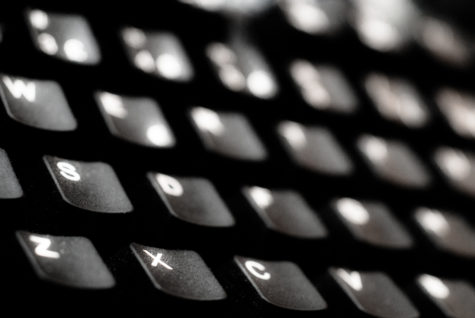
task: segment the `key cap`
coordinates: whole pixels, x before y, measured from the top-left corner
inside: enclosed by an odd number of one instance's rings
[[[239,256],[234,257],[236,263],[262,299],[275,306],[282,307],[287,309],[305,311],[315,311],[325,309],[327,306],[325,301],[298,266],[291,262],[274,262],[257,260]]]
[[[449,124],[454,131],[461,136],[471,138],[475,138],[475,96],[450,88],[446,87],[439,90],[436,95],[436,101],[440,110],[444,115]]]
[[[331,276],[359,310],[376,317],[387,318],[411,318],[419,317],[418,311],[391,279],[382,272],[365,272],[353,271],[341,268],[331,268],[329,271]]]
[[[278,3],[288,22],[291,25],[298,30],[314,35],[332,35],[341,30],[344,26],[347,13],[347,3],[339,0],[286,0],[278,2]]]
[[[32,266],[39,278],[46,281],[77,288],[98,289],[112,288],[115,284],[114,278],[89,240],[83,237],[72,237],[46,235],[31,233],[24,231],[17,231],[17,237]]]
[[[142,30],[134,27],[127,27],[122,30],[121,35],[126,52],[132,65],[138,69],[146,73],[152,74],[164,79],[179,82],[186,82],[191,80],[194,75],[194,70],[184,49],[178,38],[173,34],[169,32],[149,31]]]
[[[290,66],[290,73],[294,81],[297,85],[304,100],[312,107],[321,110],[327,110],[342,113],[351,113],[355,111],[357,107],[357,99],[354,93],[343,74],[336,68],[329,65],[314,65],[307,61],[299,59],[292,62]]]
[[[118,137],[134,143],[150,147],[156,147],[160,148],[167,147],[171,147],[175,145],[175,138],[165,119],[159,107],[155,101],[151,99],[143,97],[131,97],[123,96],[106,92],[98,92],[96,96],[100,109],[110,131],[114,135]]]
[[[401,142],[394,140],[386,140],[382,138],[371,135],[362,135],[357,142],[357,147],[366,160],[371,169],[378,177],[395,184],[412,188],[426,188],[430,183],[431,179],[426,169],[416,156],[411,149]]]
[[[337,215],[351,233],[354,238],[370,244],[383,247],[404,249],[405,248],[410,248],[413,244],[411,236],[393,216],[385,205],[377,202],[365,201],[361,201],[350,198],[340,198],[333,201],[332,205]]]
[[[307,126],[291,121],[284,121],[279,124],[277,129],[279,136],[284,144],[287,151],[297,165],[316,172],[332,175],[349,175],[353,169],[353,165],[336,140],[328,130],[322,127],[316,126]]]
[[[133,208],[119,181],[112,168],[107,164],[100,162],[83,162],[63,159],[51,156],[44,156],[45,163],[63,199],[70,204],[79,208],[96,212],[113,213],[123,213],[132,211]]]
[[[301,196],[296,192],[289,190],[273,190],[261,187],[253,186],[244,188],[243,191],[248,200],[267,227],[278,232],[299,238],[303,238],[312,239],[327,237],[327,230],[316,215]]]
[[[475,291],[471,285],[462,280],[442,279],[433,275],[423,274],[418,276],[417,282],[420,287],[431,299],[439,308],[443,312],[446,317],[467,318],[473,317],[475,310]]]
[[[132,251],[146,273],[156,288],[168,294],[182,298],[202,301],[221,300],[227,297],[226,293],[208,267],[199,255],[195,251],[177,250],[168,250],[140,245],[133,242],[131,246]]]
[[[12,167],[10,161],[6,152],[2,149],[0,149],[0,198],[5,199],[18,198],[23,196],[23,192]]]
[[[351,0],[354,10],[351,21],[361,41],[369,47],[375,50],[383,52],[397,51],[401,50],[407,46],[412,38],[413,34],[413,30],[418,17],[418,10],[413,2],[406,0],[390,0],[386,1],[370,0]]]
[[[199,107],[194,107],[190,113],[192,121],[197,132],[205,147],[211,151],[234,159],[254,161],[261,161],[266,159],[267,153],[248,121],[245,117],[237,113],[225,112],[218,112],[207,108]]]
[[[208,180],[201,178],[179,178],[159,173],[149,173],[148,176],[152,184],[166,205],[170,214],[184,221],[200,225],[218,227],[229,227],[234,225],[234,218],[218,194],[215,188]]]
[[[221,83],[230,90],[237,92],[243,92],[262,99],[269,99],[275,97],[278,92],[278,85],[273,73],[261,54],[251,44],[240,39],[235,39],[228,44],[217,42],[209,44],[206,49],[206,55],[210,60]]]
[[[475,230],[461,217],[449,212],[423,207],[417,209],[414,215],[416,222],[435,246],[448,252],[467,257],[475,257]]]
[[[434,155],[434,159],[437,165],[451,185],[455,188],[475,198],[475,169],[473,168],[475,164],[475,153],[468,152],[453,148],[444,146],[437,149]]]
[[[229,17],[236,18],[240,18],[240,17],[256,15],[267,9],[272,6],[275,0],[251,0],[217,1],[187,0],[179,0],[182,2],[187,4],[192,5],[203,10],[214,12],[219,12],[226,13]]]
[[[428,110],[420,95],[412,84],[405,80],[400,78],[391,77],[378,73],[371,73],[365,78],[364,85],[368,94],[373,101],[373,103],[380,115],[389,120],[397,122],[411,128],[419,128],[425,126],[429,119],[429,115]]]
[[[34,43],[40,51],[48,55],[70,62],[89,65],[99,64],[101,57],[99,48],[94,36],[86,20],[82,17],[78,15],[67,14],[51,13],[37,9],[27,10],[27,20]]]
[[[464,67],[468,66],[472,59],[472,53],[470,48],[472,40],[465,34],[463,33],[451,23],[439,17],[427,15],[419,18],[416,38],[419,44],[429,52],[433,56],[441,61],[453,66]]]
[[[60,86],[54,81],[30,79],[19,77],[14,77],[7,75],[0,75],[0,92],[5,107],[9,116],[13,119],[23,124],[37,128],[55,131],[71,131],[76,129],[77,123],[75,118],[70,109],[67,101]]]

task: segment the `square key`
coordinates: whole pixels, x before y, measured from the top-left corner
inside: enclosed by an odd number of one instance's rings
[[[82,16],[69,14],[51,13],[37,9],[26,11],[27,20],[35,45],[39,50],[48,55],[53,56],[66,61],[81,64],[93,65],[99,63],[101,59],[100,51],[97,43],[88,23]]]
[[[248,42],[239,38],[233,40],[229,43],[214,42],[208,45],[206,49],[206,54],[210,60],[214,68],[218,78],[224,86],[230,90],[237,92],[242,92],[263,99],[270,99],[276,96],[279,89],[276,79],[269,66],[259,51]]]
[[[0,148],[0,199],[7,199],[18,198],[23,196],[23,191],[17,179],[15,172],[14,172],[7,154],[4,150]]]
[[[102,162],[87,162],[68,160],[56,157],[49,156],[45,156],[44,161],[64,201],[72,205],[81,209],[97,212],[108,213],[122,213],[131,212],[133,208],[120,182],[111,166]]]
[[[448,181],[454,188],[475,198],[475,153],[453,148],[452,147],[442,146],[437,149],[434,155],[434,160],[440,170]]]
[[[421,96],[414,86],[408,81],[404,79],[393,77],[378,73],[371,73],[365,77],[364,85],[368,94],[372,100],[376,109],[380,114],[384,118],[404,125],[411,128],[419,128],[423,127],[428,123],[430,114]]]
[[[446,87],[447,88],[441,88],[437,93],[435,98],[438,106],[451,128],[460,136],[470,138],[475,138],[475,96],[472,94]]]
[[[425,207],[419,207],[416,211],[414,215],[416,222],[433,244],[440,249],[456,255],[471,258],[475,258],[475,229],[471,226],[469,222],[462,217],[454,213]]]
[[[24,231],[17,231],[17,237],[38,276],[43,280],[74,288],[97,289],[112,288],[115,284],[114,278],[108,269],[92,244],[87,238],[81,237],[72,237],[47,235],[31,233]]]
[[[463,280],[446,279],[427,274],[422,274],[417,277],[417,282],[419,286],[427,295],[439,308],[443,312],[446,317],[469,318],[473,317],[475,310],[475,290],[471,284]]]
[[[202,107],[194,107],[190,113],[192,121],[205,147],[211,151],[231,158],[240,160],[261,161],[267,158],[267,152],[255,133],[248,121],[244,116],[238,113],[224,112],[220,112]]]
[[[96,97],[102,114],[111,133],[116,136],[125,140],[148,147],[167,148],[175,145],[175,138],[162,113],[157,103],[152,99],[144,97],[133,97],[114,94],[107,92],[97,92]]]
[[[340,175],[342,176],[351,174],[353,169],[353,165],[349,158],[330,131],[323,127],[317,126],[305,126],[296,122],[288,121],[284,121],[278,125],[277,131],[287,151],[296,164],[304,168],[317,172],[330,175]]]
[[[299,88],[301,96],[307,104],[316,109],[336,112],[345,114],[352,113],[356,110],[358,101],[356,96],[342,72],[338,69],[332,66],[323,64],[319,65],[315,65],[307,61],[299,59],[292,62],[289,69],[292,78]]]
[[[23,124],[37,128],[55,131],[71,131],[76,129],[77,123],[75,118],[70,109],[69,105],[59,84],[54,81],[31,79],[0,74],[0,93],[8,114],[13,119]]]
[[[395,140],[388,140],[371,135],[363,135],[358,139],[357,144],[358,149],[375,175],[389,182],[402,186],[413,188],[425,188],[430,184],[431,178],[426,168],[410,148],[403,143]]]
[[[169,213],[178,218],[187,222],[203,226],[224,227],[229,227],[234,225],[234,219],[224,202],[211,182],[206,179],[193,177],[178,177],[167,175],[160,173],[149,173],[148,176],[153,186],[167,206]]]
[[[147,31],[132,27],[127,27],[122,30],[121,35],[125,48],[127,54],[132,65],[144,72],[169,80],[181,82],[189,81],[193,78],[194,74],[193,68],[182,45],[177,37],[173,34],[169,32]]]
[[[406,249],[412,247],[413,243],[412,238],[406,230],[393,216],[386,206],[378,202],[357,200],[352,198],[338,198],[332,202],[332,206],[339,218],[349,230],[354,238],[363,242],[377,246],[386,248],[401,249]]]

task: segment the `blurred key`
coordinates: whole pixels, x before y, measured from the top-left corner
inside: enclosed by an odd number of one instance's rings
[[[220,227],[228,227],[234,225],[234,218],[217,192],[214,186],[207,179],[184,177],[180,178],[159,173],[149,173],[148,176],[152,184],[166,205],[170,213],[176,217],[190,223],[207,226]]]
[[[8,114],[13,119],[23,124],[37,128],[55,131],[71,131],[76,129],[77,123],[75,118],[71,111],[68,103],[61,88],[57,82],[45,80],[28,79],[23,77],[15,77],[7,75],[0,75],[0,92]]]
[[[352,89],[343,74],[337,68],[327,65],[316,65],[304,60],[295,60],[290,66],[290,73],[294,81],[297,85],[303,98],[310,106],[320,110],[327,110],[342,113],[351,113],[355,111],[357,107],[357,99]]]
[[[427,108],[422,98],[413,85],[407,81],[399,78],[390,77],[379,73],[370,73],[366,78],[364,82],[366,90],[373,101],[373,103],[379,113],[388,120],[394,121],[412,128],[419,128],[426,125],[430,116]]]
[[[391,248],[400,248],[398,249],[410,248],[413,244],[411,236],[392,215],[386,206],[380,203],[367,201],[360,201],[350,198],[342,198],[334,200],[332,205],[338,216],[354,237],[359,240],[367,243],[382,247]]]
[[[72,237],[44,235],[31,233],[23,231],[18,231],[17,237],[37,275],[43,280],[71,287],[93,289],[113,288],[116,282],[92,244],[88,239],[81,237]]]
[[[288,21],[293,27],[303,32],[315,35],[329,34],[327,35],[333,34],[340,30],[345,25],[347,14],[347,4],[345,1],[337,0],[284,0],[278,2],[280,7]]]
[[[350,160],[331,133],[325,128],[317,126],[307,126],[291,121],[284,121],[279,124],[277,130],[280,137],[287,151],[292,158],[299,166],[321,173],[332,175],[348,175],[353,171],[353,166]]]
[[[197,7],[201,9],[213,12],[219,12],[224,13],[233,18],[237,19],[249,16],[256,15],[266,10],[272,6],[275,2],[275,0],[180,0],[181,2],[189,4]]]
[[[44,159],[50,173],[63,199],[70,204],[79,208],[96,212],[113,213],[123,213],[132,211],[133,208],[113,169],[107,164],[100,162],[85,162],[62,159],[57,157],[45,156]]]
[[[162,113],[158,105],[154,100],[143,97],[132,97],[119,95],[106,92],[99,92],[96,95],[100,109],[109,129],[113,135],[131,142],[150,147],[167,148],[175,145],[175,138]]]
[[[428,186],[431,180],[427,170],[419,160],[410,148],[401,142],[394,140],[386,140],[382,138],[371,135],[362,135],[357,142],[357,146],[369,165],[372,171],[379,177],[389,182],[407,187],[416,188],[424,188]]]
[[[210,60],[221,83],[230,90],[237,92],[243,92],[262,99],[269,99],[274,97],[278,92],[278,84],[269,66],[257,49],[249,43],[244,41],[239,38],[234,40],[228,44],[217,42],[209,44],[206,49],[206,55]]]
[[[202,259],[196,252],[183,250],[168,250],[140,245],[133,242],[131,246],[132,251],[154,285],[158,289],[168,294],[178,297],[188,299],[204,301],[219,300],[227,297],[226,293]]]
[[[257,260],[239,256],[234,257],[236,263],[262,299],[276,306],[294,310],[309,311],[322,310],[327,307],[326,302],[297,265],[290,262],[274,262]]]
[[[27,11],[27,20],[35,44],[39,50],[48,55],[54,56],[60,59],[75,63],[92,65],[100,62],[101,56],[98,46],[87,21],[82,17],[77,15],[67,14],[52,13],[36,9]]]
[[[191,63],[182,45],[177,37],[173,34],[169,32],[159,31],[147,31],[132,27],[127,27],[122,30],[121,35],[125,48],[127,54],[131,63],[138,69],[142,71],[171,81],[184,82],[190,81],[194,75],[194,71]]]
[[[436,101],[441,111],[453,130],[458,134],[464,137],[475,138],[475,96],[469,93],[455,90],[451,88],[446,87],[441,89],[437,92]]]
[[[437,165],[450,184],[455,188],[475,198],[475,154],[473,153],[445,146],[437,149],[434,155],[434,159]]]
[[[0,149],[0,199],[18,198],[23,196],[23,192],[12,167],[10,161],[6,152],[2,149]]]
[[[296,192],[289,190],[273,190],[261,187],[253,186],[242,189],[245,195],[267,227],[276,231],[295,237],[313,239],[326,237],[327,231],[313,210],[308,205],[304,199]]]
[[[472,318],[475,312],[475,291],[471,285],[462,280],[443,279],[432,275],[423,274],[418,276],[417,282],[420,287],[431,299],[447,317],[464,318]]]
[[[414,27],[418,17],[418,10],[411,0],[387,0],[383,1],[377,0],[351,0],[354,10],[352,18],[352,22],[362,42],[372,49],[383,52],[400,50],[407,46],[411,39]]]
[[[414,318],[419,317],[418,311],[398,287],[393,282],[387,275],[381,272],[365,272],[353,271],[341,268],[331,268],[330,273],[332,277],[360,311],[376,317],[385,318]]]
[[[455,214],[439,210],[422,207],[417,209],[414,215],[416,222],[435,246],[448,252],[467,257],[475,258],[475,229],[463,218]]]
[[[468,66],[472,59],[473,49],[472,40],[453,24],[439,17],[426,15],[418,20],[418,42],[436,58],[450,65],[462,67]]]
[[[215,111],[204,107],[194,107],[190,113],[192,121],[205,147],[210,151],[236,159],[240,160],[261,161],[267,158],[267,152],[255,133],[248,121],[245,117],[237,113]]]

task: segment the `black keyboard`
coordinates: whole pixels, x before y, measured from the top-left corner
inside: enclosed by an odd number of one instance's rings
[[[206,315],[246,317],[280,316],[409,318],[414,317],[475,317],[475,220],[472,209],[475,197],[475,122],[473,5],[466,1],[352,0],[286,0],[274,1],[178,0],[158,2],[154,5],[48,5],[34,1],[0,5],[0,197],[2,253],[2,286],[7,293],[1,304],[18,312],[50,313],[101,309],[121,313],[129,310],[160,315]]]

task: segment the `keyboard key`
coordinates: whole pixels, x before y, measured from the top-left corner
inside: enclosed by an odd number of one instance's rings
[[[367,201],[360,201],[350,198],[341,198],[333,201],[332,205],[337,215],[351,233],[354,238],[367,243],[382,247],[393,248],[410,248],[413,243],[410,235],[392,215],[386,206],[380,203]]]
[[[148,176],[152,184],[166,205],[170,214],[184,221],[200,225],[218,227],[229,227],[234,225],[234,218],[218,194],[214,186],[208,180],[200,178],[179,178],[159,173],[149,173]]]
[[[97,100],[104,118],[111,133],[118,137],[134,143],[150,147],[159,147],[157,148],[171,147],[175,145],[175,138],[161,112],[159,107],[155,101],[151,99],[143,97],[131,97],[123,96],[106,92],[100,92],[96,94]]]
[[[178,38],[173,34],[169,32],[147,31],[132,27],[128,27],[122,30],[121,36],[128,56],[131,63],[138,69],[142,71],[171,81],[184,82],[190,81],[194,75],[193,68],[183,47]]]
[[[460,150],[448,147],[441,147],[436,150],[434,157],[435,162],[446,178],[455,188],[471,196],[475,197],[475,154],[473,153]]]
[[[145,246],[134,243],[131,246],[132,251],[154,285],[158,289],[168,294],[182,298],[202,301],[221,300],[227,297],[226,293],[202,259],[196,252],[181,250],[168,250]]]
[[[235,261],[248,280],[249,280],[262,299],[273,305],[293,310],[309,311],[324,310],[327,306],[325,301],[298,266],[291,262],[274,262],[257,260],[239,256],[235,256]]]
[[[0,199],[18,198],[23,196],[23,192],[12,167],[10,161],[6,152],[2,149],[0,149]]]
[[[209,44],[206,49],[206,54],[214,67],[217,76],[223,85],[229,89],[236,92],[244,92],[262,99],[269,99],[275,97],[278,92],[278,84],[270,68],[256,48],[241,40],[234,40],[231,44],[227,44],[216,42]]]
[[[115,280],[92,244],[87,238],[44,235],[36,234],[23,231],[18,231],[17,237],[29,260],[39,278],[51,282],[71,287],[93,289],[99,289],[112,288],[115,284]]]
[[[461,67],[468,66],[472,58],[471,45],[471,41],[466,34],[464,34],[452,24],[445,20],[435,16],[427,16],[427,15],[419,19],[418,32],[417,40],[420,45],[436,58],[448,64]]]
[[[454,131],[461,136],[471,138],[475,138],[475,96],[467,93],[455,90],[451,88],[442,88],[437,92],[436,101],[441,111]]]
[[[239,160],[261,161],[266,159],[267,153],[248,121],[245,117],[237,113],[225,112],[219,112],[209,109],[201,107],[194,107],[190,113],[192,121],[205,147],[210,151]]]
[[[303,60],[295,60],[290,67],[290,73],[294,81],[297,85],[304,100],[312,107],[321,110],[326,110],[344,113],[350,113],[354,112],[357,106],[357,99],[349,84],[342,73],[337,69],[328,65],[314,65],[307,61]]]
[[[100,63],[101,57],[98,45],[86,20],[79,15],[51,13],[36,9],[27,11],[27,20],[35,44],[39,50],[46,54],[69,62],[92,65]]]
[[[332,175],[347,175],[351,173],[353,169],[353,165],[336,140],[330,132],[325,128],[317,126],[305,126],[295,122],[285,121],[278,124],[278,134],[284,144],[287,151],[292,158],[299,166],[321,173]]]
[[[132,211],[133,208],[119,181],[112,168],[107,164],[100,162],[84,162],[62,159],[57,157],[45,156],[44,159],[50,173],[53,178],[60,193],[64,200],[70,204],[79,208],[96,212],[113,213],[123,213]]]
[[[411,318],[419,317],[418,311],[407,298],[403,293],[393,282],[390,278],[383,273],[379,272],[361,272],[340,268],[331,268],[330,273],[339,286],[352,301],[358,310],[376,317],[387,318]]]
[[[413,35],[413,30],[418,17],[418,10],[412,2],[408,0],[389,0],[385,1],[373,0],[351,0],[354,10],[351,22],[352,22],[360,39],[364,44],[373,49],[381,52],[396,51],[403,49],[408,45]]]
[[[475,256],[475,230],[463,218],[452,213],[429,208],[421,207],[416,210],[415,217],[416,222],[435,246],[441,249],[454,254],[474,258]]]
[[[431,179],[426,169],[416,156],[411,149],[401,142],[394,140],[386,140],[382,138],[371,135],[362,135],[357,142],[357,147],[364,157],[371,169],[378,177],[395,184],[412,188],[426,188],[429,184]]]
[[[77,123],[75,118],[70,109],[67,101],[60,86],[55,81],[39,80],[33,80],[21,77],[14,77],[7,75],[0,75],[0,91],[6,109],[9,116],[13,119],[23,124],[37,128],[55,131],[71,131],[76,129]]]
[[[278,232],[299,238],[315,239],[322,238],[327,236],[327,231],[315,213],[298,193],[288,190],[272,190],[255,186],[243,188],[245,195],[267,227]]]
[[[303,32],[315,35],[328,35],[333,34],[341,30],[345,26],[347,11],[347,5],[345,1],[335,0],[286,0],[278,2],[288,22],[295,28]]]
[[[475,312],[475,291],[471,285],[462,280],[443,279],[427,274],[422,274],[417,279],[417,283],[421,288],[439,308],[443,312],[446,317],[468,318],[472,317]]]
[[[195,6],[200,9],[209,11],[214,12],[218,11],[224,13],[233,18],[238,17],[249,16],[260,13],[265,10],[269,8],[276,0],[246,0],[244,1],[240,0],[236,1],[208,0],[179,0],[182,2],[191,5]]]
[[[419,128],[425,126],[429,119],[429,115],[427,107],[413,85],[407,81],[399,78],[395,78],[377,73],[371,73],[366,78],[364,83],[367,92],[373,101],[373,103],[380,115],[389,120],[397,122],[411,128]]]

